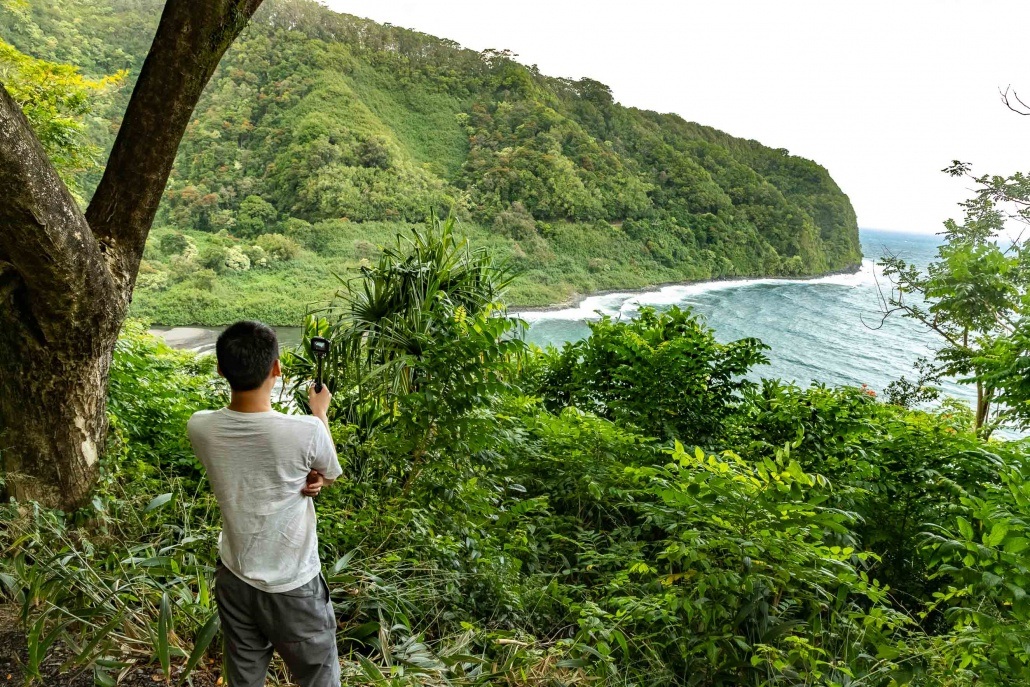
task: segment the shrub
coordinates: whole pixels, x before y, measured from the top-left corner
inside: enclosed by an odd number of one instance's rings
[[[116,346],[111,368],[108,408],[122,438],[134,458],[143,460],[156,467],[172,470],[181,476],[199,480],[199,467],[184,429],[189,416],[197,410],[216,407],[226,401],[225,386],[216,376],[214,356],[199,356],[191,352],[172,349],[159,338],[149,333],[145,324],[137,320],[128,320]]]
[[[185,280],[185,285],[190,288],[211,292],[218,280],[218,273],[214,270],[206,268],[191,273]]]
[[[162,291],[168,288],[170,281],[170,276],[168,271],[152,269],[145,271],[141,269],[136,279],[135,288],[140,289],[154,291]]]
[[[205,246],[200,252],[198,258],[198,262],[200,266],[216,274],[221,274],[226,271],[229,254],[229,249],[221,245],[212,243]]]
[[[731,452],[708,456],[700,449],[687,451],[677,442],[668,465],[633,468],[627,472],[639,489],[632,491],[630,506],[658,533],[655,541],[644,543],[607,584],[604,608],[619,619],[640,653],[656,655],[671,674],[690,675],[700,684],[767,684],[804,677],[819,684],[843,684],[859,675],[875,675],[880,666],[873,656],[881,645],[892,645],[894,632],[906,624],[902,614],[881,613],[873,623],[864,609],[886,603],[888,591],[863,571],[871,555],[855,549],[857,542],[845,534],[857,522],[857,515],[824,505],[832,487],[826,478],[806,473],[783,449],[774,457],[754,464]]]
[[[241,202],[234,228],[235,233],[241,237],[250,238],[273,232],[277,227],[277,220],[278,214],[274,206],[257,195],[249,195]]]
[[[250,259],[243,249],[236,247],[231,247],[226,252],[225,265],[228,270],[235,271],[246,271],[250,269],[251,265]]]
[[[258,267],[267,267],[269,263],[267,255],[263,248],[255,245],[251,246],[245,246],[241,249],[250,262],[251,266]]]
[[[1024,451],[1002,445],[995,479],[983,490],[960,487],[960,504],[953,509],[954,516],[943,523],[930,525],[927,541],[938,576],[948,581],[946,587],[935,595],[933,609],[943,612],[951,630],[937,641],[939,679],[944,680],[954,676],[974,684],[1014,686],[1030,684],[1030,563],[1028,529],[1030,525],[1030,464]]]
[[[300,247],[297,242],[292,239],[281,234],[267,234],[259,237],[256,245],[266,252],[270,260],[278,262],[284,262],[292,260],[298,256],[300,252]]]
[[[798,254],[787,258],[782,259],[780,270],[780,274],[788,276],[798,276],[805,273],[805,265],[803,259]]]
[[[184,256],[175,256],[168,262],[170,278],[173,282],[178,283],[186,279],[198,269],[198,265],[196,261],[196,255],[193,259],[189,259]]]
[[[210,214],[209,218],[210,230],[218,233],[224,231],[233,231],[236,225],[236,214],[226,208],[222,210],[218,210]]]
[[[647,435],[682,440],[703,445],[709,444],[719,437],[740,402],[740,394],[754,384],[743,378],[753,366],[767,362],[763,352],[767,347],[756,339],[743,339],[726,344],[716,341],[714,332],[689,311],[675,307],[661,313],[649,308],[642,309],[638,318],[626,323],[614,321],[608,316],[590,324],[591,336],[582,341],[565,344],[561,351],[553,351],[540,390],[549,408],[556,410],[566,406],[575,406],[638,428]]]
[[[368,241],[359,239],[354,241],[354,255],[361,260],[370,260],[374,259],[382,252],[380,248],[374,244]]]
[[[190,238],[188,244],[181,255],[172,257],[172,261],[181,260],[187,262],[191,262],[199,258],[199,250],[195,243]]]
[[[294,240],[312,252],[323,254],[329,249],[334,227],[333,223],[320,223],[314,226],[302,219],[290,217],[283,223],[283,234],[289,238]]]
[[[868,389],[851,387],[829,388],[817,385],[805,390],[772,380],[763,380],[760,387],[748,389],[746,402],[726,442],[727,446],[749,446],[754,457],[768,457],[789,444],[792,456],[806,470],[818,471],[838,485],[832,502],[858,514],[861,519],[852,529],[864,548],[878,557],[869,563],[869,572],[892,589],[891,600],[895,607],[914,614],[928,605],[942,586],[922,543],[927,522],[945,522],[960,500],[953,484],[962,484],[977,494],[975,486],[990,483],[996,463],[995,451],[985,448],[971,431],[970,419],[947,407],[936,413],[925,413],[878,402]],[[923,620],[928,629],[939,629],[940,616],[932,613]]]
[[[356,149],[359,164],[364,167],[369,168],[376,168],[385,170],[389,168],[391,164],[391,156],[387,141],[382,137],[371,137],[361,142]]]
[[[533,217],[520,202],[515,202],[506,210],[498,214],[493,223],[493,230],[499,234],[513,239],[517,241],[523,241],[537,238],[538,234],[535,221]]]
[[[166,256],[182,255],[192,243],[190,239],[180,232],[171,232],[163,235],[159,242],[160,249]]]

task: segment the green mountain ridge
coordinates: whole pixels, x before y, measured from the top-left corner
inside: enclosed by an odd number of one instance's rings
[[[519,305],[543,305],[598,290],[727,277],[813,275],[854,268],[861,260],[856,217],[850,202],[823,167],[811,161],[666,114],[623,106],[596,80],[551,78],[499,51],[474,52],[444,39],[335,12],[308,0],[269,0],[225,57],[207,89],[184,138],[141,272],[134,300],[134,313],[165,324],[220,324],[248,315],[279,324],[297,324],[308,306],[328,301],[339,284],[326,274],[350,275],[409,225],[422,222],[430,212],[455,212],[468,239],[510,259],[522,273],[509,295]],[[163,4],[157,0],[119,0],[23,3],[0,1],[0,37],[34,57],[77,65],[88,76],[128,69],[132,80],[138,73]],[[89,128],[99,147],[109,146],[132,88],[116,92]],[[91,189],[99,174],[85,171],[82,188]]]

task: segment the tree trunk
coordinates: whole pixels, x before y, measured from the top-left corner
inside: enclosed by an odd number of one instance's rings
[[[97,475],[97,461],[106,427],[105,404],[110,356],[128,297],[116,288],[98,243],[34,136],[25,117],[0,85],[0,240],[0,465],[3,469],[5,495],[24,500],[36,500],[49,507],[71,507],[80,503]]]
[[[0,459],[2,495],[67,509],[82,505],[95,481],[107,428],[106,401],[111,355],[128,308],[142,252],[180,141],[200,95],[224,53],[259,6],[262,0],[168,0],[152,45],[139,76],[102,179],[84,216],[56,173],[17,104],[0,84]]]
[[[75,340],[54,341],[44,348],[34,340],[11,334],[24,329],[0,316],[5,331],[0,343],[0,355],[6,359],[0,379],[0,414],[5,428],[0,436],[7,495],[21,501],[36,501],[50,507],[69,507],[83,502],[97,478],[99,457],[103,450],[106,431],[106,394],[111,355],[109,346],[98,346],[83,350]]]
[[[994,397],[994,390],[990,388],[984,388],[982,382],[977,382],[977,400],[975,418],[975,428],[976,432],[985,438],[989,437],[990,432],[985,432],[983,429],[989,419],[990,407]]]

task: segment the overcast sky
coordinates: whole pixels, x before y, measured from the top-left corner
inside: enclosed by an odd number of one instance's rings
[[[1005,174],[1030,170],[1030,118],[1010,113],[1000,102],[997,89],[1011,84],[1030,98],[1030,71],[1023,34],[1030,21],[1030,0],[650,0],[620,1],[525,0],[501,3],[482,0],[326,0],[333,9],[455,40],[470,49],[509,48],[547,75],[577,78],[587,76],[607,84],[621,104],[667,112],[815,160],[825,166],[854,204],[861,227],[936,233],[944,219],[959,215],[955,204],[967,195],[968,184],[940,173],[953,158],[974,163],[976,171]]]

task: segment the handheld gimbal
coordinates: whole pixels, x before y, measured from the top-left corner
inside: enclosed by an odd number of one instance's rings
[[[316,360],[317,366],[317,373],[315,387],[316,393],[320,393],[323,386],[322,380],[323,374],[323,360],[328,353],[330,348],[330,344],[328,340],[322,337],[312,337],[310,343],[312,352]]]

